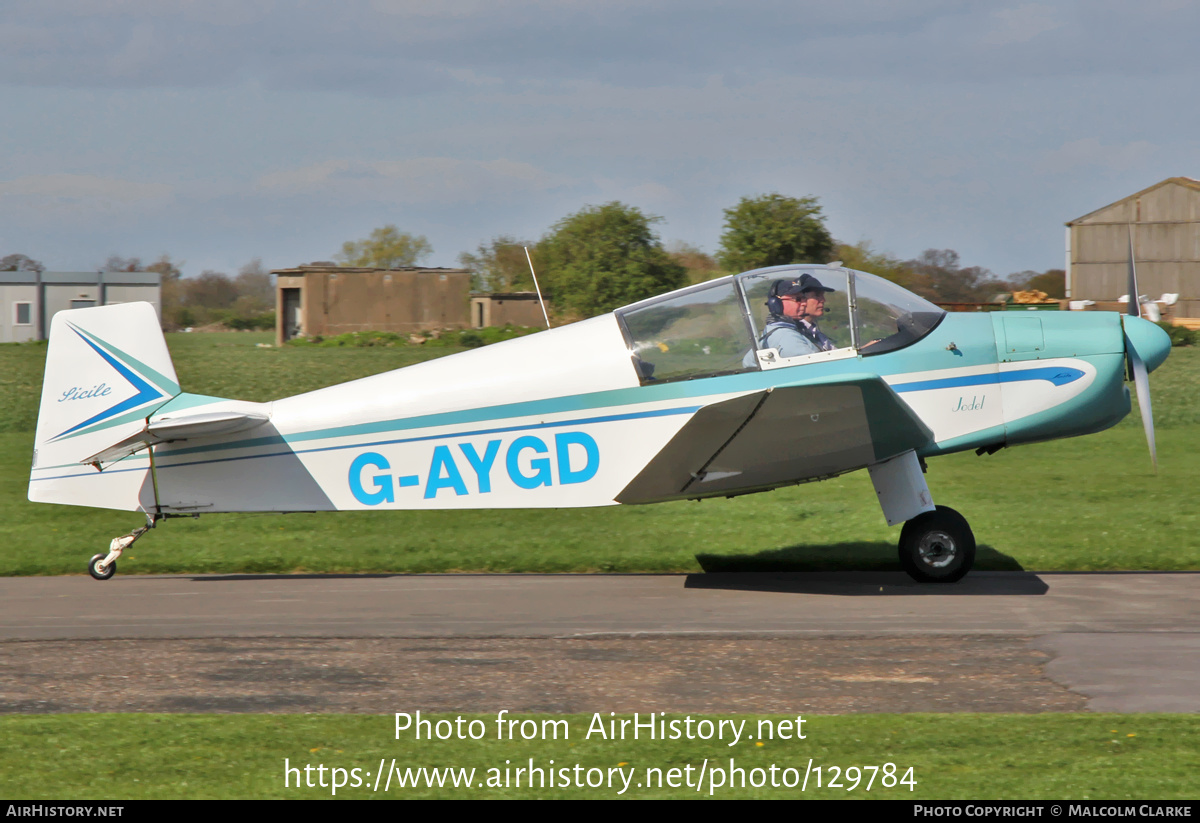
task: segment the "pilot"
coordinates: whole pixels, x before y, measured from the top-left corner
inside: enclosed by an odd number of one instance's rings
[[[813,275],[805,273],[796,279],[778,280],[772,284],[766,302],[770,316],[760,340],[761,348],[775,348],[785,358],[832,350],[836,348],[836,344],[819,329],[816,322],[825,312],[825,294],[836,289],[823,286]]]

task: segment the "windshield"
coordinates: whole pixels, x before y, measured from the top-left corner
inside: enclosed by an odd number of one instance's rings
[[[860,352],[865,356],[880,354],[907,346],[922,338],[940,323],[945,314],[944,310],[892,282],[871,274],[854,271],[856,301],[856,329]]]

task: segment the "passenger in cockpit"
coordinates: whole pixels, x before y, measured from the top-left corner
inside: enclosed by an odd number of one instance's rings
[[[812,275],[804,272],[798,279],[778,280],[771,286],[766,303],[770,316],[760,338],[760,348],[776,348],[780,356],[786,358],[836,349],[837,345],[818,328],[817,322],[825,312],[825,293],[836,290],[825,286]]]

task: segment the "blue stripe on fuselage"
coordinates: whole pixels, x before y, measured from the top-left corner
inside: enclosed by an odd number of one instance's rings
[[[207,460],[172,463],[176,466],[241,458],[211,458],[214,452],[243,449],[270,449],[253,457],[265,457],[325,450],[327,446],[302,447],[303,443],[344,437],[383,436],[380,443],[476,434],[480,431],[389,439],[406,430],[484,423],[484,431],[513,430],[526,427],[495,425],[506,419],[551,414],[601,412],[634,404],[682,401],[688,406],[632,414],[628,417],[686,413],[705,405],[708,397],[757,391],[785,384],[811,383],[817,385],[840,378],[869,377],[893,378],[905,373],[937,371],[930,368],[937,359],[958,360],[950,369],[995,364],[995,348],[990,323],[982,327],[977,316],[948,316],[928,337],[906,349],[870,357],[811,362],[784,369],[745,372],[702,379],[656,383],[553,398],[548,398],[347,425],[335,425],[268,437],[255,437],[175,449],[162,455],[166,458],[179,458],[191,454],[210,456]],[[893,390],[917,390],[1013,380],[1050,379],[1049,374],[1075,373],[1071,381],[1083,373],[1064,367],[1056,369],[1043,367],[1016,373],[994,374],[895,384]],[[627,415],[604,415],[559,422],[551,425],[573,425],[619,419]],[[946,344],[952,337],[960,343],[954,355],[947,354]]]
[[[894,384],[890,387],[898,393],[982,385],[1008,383],[1035,380],[1045,380],[1057,386],[1066,385],[1084,376],[1084,371],[1068,367],[1042,367],[1013,371],[981,374]]]

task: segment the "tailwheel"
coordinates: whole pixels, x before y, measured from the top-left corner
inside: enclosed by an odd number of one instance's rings
[[[95,554],[88,563],[89,574],[96,580],[108,580],[116,573],[116,561],[133,543],[156,524],[158,517],[147,516],[147,526],[138,527],[129,534],[115,538],[111,541],[108,554]]]
[[[949,583],[958,581],[969,572],[974,562],[976,547],[974,536],[965,518],[951,508],[938,505],[935,511],[924,513],[906,522],[901,532],[899,544],[899,560],[904,571],[919,582]]]
[[[116,571],[116,564],[115,560],[107,563],[102,562],[106,559],[106,554],[97,554],[91,558],[88,564],[88,571],[91,576],[98,580],[106,580],[112,577]]]

